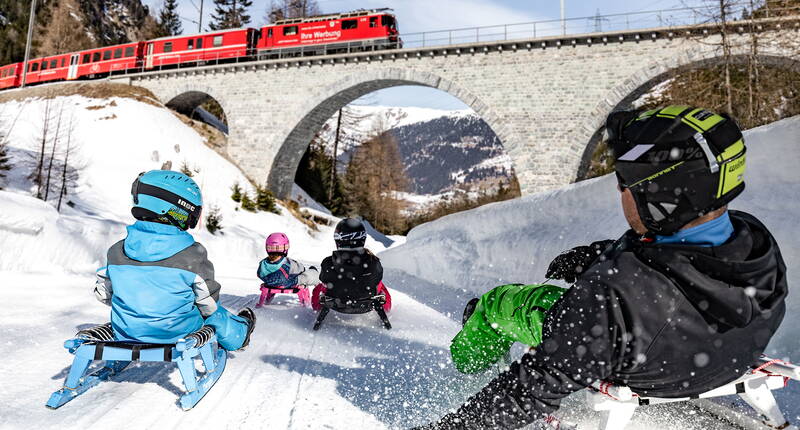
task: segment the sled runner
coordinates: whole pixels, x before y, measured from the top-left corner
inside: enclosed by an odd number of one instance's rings
[[[318,331],[323,321],[331,310],[348,314],[360,314],[367,313],[374,310],[377,313],[386,329],[391,329],[392,327],[387,315],[386,311],[390,309],[391,303],[385,287],[378,289],[379,293],[377,295],[360,299],[342,299],[325,296],[326,288],[320,284],[314,289],[314,293],[312,299],[312,309],[320,311],[312,329]]]
[[[306,306],[311,306],[311,298],[308,289],[305,285],[298,285],[294,287],[271,287],[262,283],[260,288],[261,290],[259,301],[256,305],[256,308],[260,308],[270,303],[276,294],[296,294],[300,301],[301,305]]]
[[[226,364],[227,352],[219,347],[213,327],[206,326],[173,344],[148,344],[132,342],[115,341],[110,323],[86,329],[79,331],[74,338],[65,341],[64,345],[75,357],[63,387],[51,395],[46,405],[49,409],[56,409],[91,388],[121,372],[133,361],[160,362],[173,362],[178,366],[187,392],[180,397],[181,408],[188,410],[197,404],[216,382],[223,372]],[[105,362],[103,367],[91,373],[86,374],[90,364],[96,360]],[[202,361],[205,372],[199,377],[193,360],[199,356]]]
[[[782,361],[762,357],[761,362],[749,372],[733,382],[691,398],[667,398],[643,397],[631,391],[629,387],[597,382],[586,391],[589,405],[596,411],[602,411],[602,419],[598,429],[624,429],[638,406],[686,401],[701,398],[709,398],[737,394],[757,412],[761,415],[764,424],[772,428],[786,430],[798,430],[798,427],[789,423],[780,410],[771,391],[782,388],[791,380],[800,381],[800,367]]]

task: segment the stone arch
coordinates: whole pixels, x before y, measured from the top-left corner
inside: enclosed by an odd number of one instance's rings
[[[678,56],[652,63],[638,70],[623,82],[612,89],[590,113],[579,129],[579,134],[575,142],[584,145],[579,159],[573,160],[576,181],[583,176],[588,168],[591,157],[598,144],[602,141],[605,127],[604,122],[607,116],[614,111],[629,108],[633,102],[657,85],[665,81],[676,71],[696,69],[720,64],[724,58],[720,50],[707,47],[687,50]],[[793,59],[790,52],[772,46],[762,50],[758,57],[759,63],[791,69],[800,70],[800,61]],[[732,51],[732,58],[734,63],[747,61],[748,55],[747,48],[741,47]]]
[[[471,108],[490,126],[502,143],[515,165],[517,160],[515,156],[522,148],[521,142],[513,134],[510,127],[499,116],[495,115],[490,107],[473,94],[456,83],[445,79],[432,73],[410,69],[390,68],[382,68],[361,73],[355,73],[324,87],[319,90],[314,98],[306,102],[300,110],[300,118],[293,124],[289,124],[280,134],[282,143],[276,153],[267,178],[268,187],[278,196],[284,197],[290,194],[294,175],[302,156],[314,135],[337,110],[364,95],[378,90],[401,85],[416,85],[439,89],[457,98]]]
[[[228,126],[232,125],[231,116],[231,112],[227,107],[231,105],[221,92],[211,87],[203,85],[181,85],[171,89],[165,94],[160,95],[161,99],[167,107],[189,117],[194,109],[210,99],[215,100],[220,106],[225,114]]]

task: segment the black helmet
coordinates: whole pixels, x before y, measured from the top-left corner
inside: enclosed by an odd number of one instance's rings
[[[362,222],[362,221],[356,218],[347,218],[340,221],[335,228],[334,237],[337,248],[344,249],[351,249],[364,247],[367,235],[365,227]]]
[[[731,117],[688,106],[669,106],[644,112],[630,111],[615,112],[609,115],[606,125],[610,146],[616,160],[616,173],[620,187],[631,190],[640,217],[650,232],[663,235],[671,235],[689,222],[725,205],[744,190],[745,153],[746,149],[740,128]]]

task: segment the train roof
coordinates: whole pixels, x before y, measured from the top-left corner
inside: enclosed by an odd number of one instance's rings
[[[380,8],[378,9],[361,9],[349,12],[320,15],[308,17],[290,18],[277,21],[269,25],[275,26],[298,23],[313,22],[335,19],[339,19],[363,16],[378,14],[393,10],[390,8]]]
[[[251,27],[239,27],[241,28],[230,29],[211,31],[206,31],[206,32],[188,35],[181,35],[167,36],[159,38],[153,39],[149,39],[143,42],[151,42],[167,40],[174,39],[187,39],[213,35],[241,31],[256,30]]]

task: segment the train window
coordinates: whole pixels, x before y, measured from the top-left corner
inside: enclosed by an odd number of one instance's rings
[[[377,27],[377,17],[370,17],[369,22],[369,26],[370,28]]]
[[[197,38],[196,41],[196,49],[202,49],[203,45],[203,39],[201,38]]]
[[[35,72],[38,71],[39,67],[39,63],[33,63],[31,66],[31,72]]]
[[[267,36],[268,38],[272,38],[273,36],[273,30],[274,29],[270,28],[268,30]]]
[[[384,14],[381,18],[381,22],[382,26],[389,26],[390,28],[394,28],[395,24],[393,17],[385,15]]]
[[[7,74],[8,70],[4,69],[3,68],[1,75],[0,73],[0,78],[6,78],[7,76]]]
[[[101,53],[99,52],[94,52],[92,55],[92,62],[96,62],[100,61],[101,57]]]
[[[83,59],[82,64],[84,64],[89,63],[91,59],[91,55],[87,53],[83,55]]]
[[[189,39],[188,41],[187,48],[188,50],[192,50],[194,46],[194,41],[193,39]]]
[[[121,58],[123,53],[122,48],[116,48],[113,53],[113,58],[116,59]]]
[[[47,69],[48,63],[46,60],[41,62],[41,70],[43,71]]]
[[[64,59],[62,56],[61,61],[60,67],[64,67],[65,65],[65,57]]]
[[[343,30],[356,29],[358,25],[358,21],[355,19],[351,19],[349,20],[343,20],[342,23],[342,28]]]
[[[164,45],[163,52],[165,53],[172,52],[173,48],[173,46],[172,42],[166,42]]]
[[[56,68],[58,65],[58,59],[52,59],[50,63],[49,68]]]
[[[132,57],[135,55],[135,51],[134,47],[127,47],[126,49],[125,47],[125,52],[124,56],[127,57]]]
[[[112,52],[111,50],[107,50],[103,52],[103,60],[110,60],[112,56]]]
[[[216,35],[213,39],[213,46],[215,47],[219,47],[223,45],[223,36],[221,35],[217,36]]]
[[[298,31],[298,26],[288,26],[283,28],[283,35],[285,36],[296,35]]]

